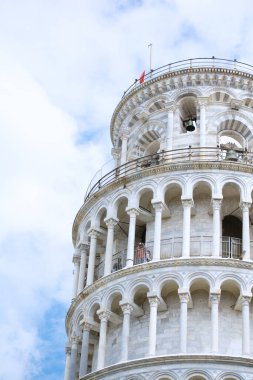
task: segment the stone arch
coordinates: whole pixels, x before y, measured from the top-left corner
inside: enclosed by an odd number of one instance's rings
[[[216,280],[216,284],[215,288],[220,289],[225,282],[229,281],[235,284],[235,285],[239,290],[240,294],[241,294],[247,290],[247,287],[243,279],[239,276],[235,274],[226,274],[226,273],[218,276]]]
[[[217,193],[217,183],[213,177],[209,175],[203,174],[201,174],[203,173],[191,176],[191,177],[187,185],[188,185],[188,193],[193,195],[193,192],[196,187],[202,183],[207,185],[211,191],[212,196]]]
[[[145,103],[145,107],[148,111],[150,113],[160,110],[165,109],[166,105],[166,103],[170,100],[169,97],[169,96],[160,94],[162,95],[160,95],[157,96],[152,98],[152,99]]]
[[[96,307],[101,308],[102,304],[102,298],[100,298],[97,294],[94,298],[93,296],[92,298],[85,306],[85,316],[86,316],[90,319],[92,319],[94,315]]]
[[[123,286],[119,284],[113,286],[104,293],[103,300],[103,304],[106,309],[110,309],[111,308],[111,304],[113,299],[116,295],[121,295],[122,300],[124,298],[124,294],[125,290]]]
[[[196,273],[192,273],[185,277],[183,287],[190,289],[194,283],[194,282],[201,281],[205,282],[208,286],[210,291],[214,286],[214,280],[212,276],[208,273],[200,272],[194,272]]]
[[[97,208],[94,214],[94,226],[99,227],[100,223],[100,220],[103,214],[103,213],[107,214],[108,208],[108,203],[106,202],[104,202],[100,204]],[[106,218],[106,215],[105,216]]]
[[[194,96],[196,97],[203,96],[203,92],[198,89],[194,87],[187,87],[187,90],[186,88],[180,89],[174,92],[171,97],[170,100],[171,101],[178,102],[182,98],[186,96]]]
[[[129,204],[129,198],[130,200],[131,193],[129,189],[123,189],[119,191],[121,192],[117,192],[115,196],[111,199],[111,208],[112,216],[116,217],[119,204],[123,199],[127,199],[127,200]]]
[[[166,128],[165,123],[161,121],[157,121],[153,120],[146,123],[140,128],[132,133],[129,138],[128,142],[129,150],[128,155],[128,159],[132,159],[144,156],[146,150],[150,144],[156,141],[160,141],[166,137]]]
[[[174,176],[169,178],[165,178],[160,182],[161,194],[164,199],[165,194],[169,189],[170,187],[177,186],[181,189],[181,193],[184,194],[186,191],[186,181],[185,179],[180,177],[181,178],[175,177]]]
[[[126,299],[133,300],[136,293],[140,288],[144,287],[148,289],[148,291],[152,291],[153,290],[153,286],[152,281],[149,280],[151,279],[140,277],[142,278],[139,278],[129,282],[128,287],[127,285],[125,296],[126,294]]]
[[[127,376],[126,379],[127,380],[146,380],[146,377],[145,377],[141,375],[129,375],[131,376]]]
[[[206,90],[204,90],[203,95],[204,97],[208,97],[212,95],[213,94],[221,92],[228,94],[231,98],[235,98],[237,97],[234,91],[226,87],[218,86],[210,88],[209,88]]]
[[[238,374],[236,374],[232,372],[226,372],[224,373],[223,373],[217,376],[215,380],[244,380],[244,378]]]
[[[176,273],[171,273],[167,274],[167,273],[160,276],[157,282],[157,288],[159,292],[160,295],[161,291],[166,283],[175,283],[178,287],[179,288],[183,287],[183,279],[181,275]]]
[[[251,119],[240,112],[239,111],[235,112],[232,110],[228,111],[224,111],[215,115],[210,119],[208,124],[208,128],[214,127],[219,135],[223,130],[237,131],[246,141],[247,139],[250,143],[253,138],[252,132],[253,130],[253,124]]]
[[[251,109],[252,111],[253,107],[253,101],[252,94],[249,96],[244,97],[240,100],[242,100],[242,105],[246,107]]]
[[[148,181],[144,181],[146,182],[137,185],[133,190],[134,193],[135,191],[135,197],[136,203],[138,203],[141,197],[145,192],[146,191],[150,191],[153,193],[153,197],[155,196],[155,192],[157,184],[155,181],[150,180]]]
[[[152,375],[149,380],[178,380],[178,378],[177,374],[173,373],[174,372],[167,370],[169,371],[159,371],[159,372]]]
[[[213,380],[211,376],[207,371],[201,370],[188,370],[185,374],[185,380]]]
[[[239,191],[240,196],[240,200],[248,199],[247,198],[247,189],[246,185],[243,180],[239,179],[241,178],[236,178],[230,175],[225,176],[220,179],[221,180],[217,182],[217,184],[220,188],[221,193],[222,193],[225,186],[225,185],[232,184],[236,186],[238,191]]]

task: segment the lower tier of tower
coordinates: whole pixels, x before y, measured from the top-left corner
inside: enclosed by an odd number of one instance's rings
[[[80,378],[80,380],[147,380],[253,380],[253,360],[248,358],[225,356],[197,355],[181,355],[179,356],[162,356],[154,358],[141,359],[107,367],[102,370],[95,372]]]
[[[217,258],[194,258],[182,259],[144,263],[120,270],[102,278],[84,289],[73,302],[67,316],[66,324],[69,340],[67,347],[67,372],[76,374],[77,378],[93,379],[93,374],[115,366],[122,368],[129,363],[157,360],[162,357],[171,358],[205,355],[211,363],[219,357],[229,357],[248,358],[250,364],[253,359],[253,304],[251,300],[253,284],[253,263],[237,260]],[[122,372],[122,379],[129,378]],[[202,360],[199,370],[204,368]],[[171,365],[174,359],[168,359]],[[237,370],[237,374],[244,373]],[[76,378],[72,376],[65,379]]]

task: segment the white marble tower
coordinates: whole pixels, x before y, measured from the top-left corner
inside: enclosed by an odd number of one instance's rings
[[[137,81],[126,92],[114,111],[111,122],[111,131],[113,166],[92,181],[73,225],[74,256],[73,297],[66,319],[67,336],[65,380],[233,380],[253,380],[253,304],[251,300],[253,284],[253,209],[252,205],[253,183],[253,67],[239,62],[212,58],[208,59],[193,59],[170,64],[147,75],[142,85]]]

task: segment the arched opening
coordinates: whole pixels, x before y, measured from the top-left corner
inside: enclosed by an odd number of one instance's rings
[[[129,216],[126,211],[126,208],[128,204],[128,199],[125,197],[121,197],[117,202],[116,206],[117,210],[117,214],[118,222],[114,229],[114,242],[113,246],[112,267],[112,273],[123,268],[126,266],[127,248],[128,235],[129,223]]]
[[[242,224],[241,220],[237,217],[233,215],[229,215],[225,216],[222,222],[222,257],[229,258],[233,258],[240,259],[242,256]]]
[[[181,197],[182,193],[182,189],[177,183],[172,183],[168,186],[166,186],[164,196],[164,202],[168,209],[168,212],[163,214],[162,225],[162,231],[163,229],[161,244],[161,259],[166,259],[180,257],[182,252],[182,240],[183,232],[182,227],[183,211]]]
[[[153,211],[153,207],[151,202],[153,198],[153,191],[148,189],[142,191],[139,202],[139,215],[137,216],[136,223],[135,246],[135,251],[134,264],[139,264],[147,262],[152,260],[153,250],[153,226],[154,222]]]
[[[94,275],[94,280],[96,280],[102,277],[104,273],[104,266],[105,252],[106,246],[107,228],[106,224],[104,220],[106,217],[107,210],[103,207],[99,212],[97,218],[96,225],[99,229],[100,233],[97,239],[96,252],[95,268]]]
[[[234,183],[226,183],[222,191],[223,195],[222,206],[222,257],[225,258],[242,259],[242,211],[240,207],[240,189],[238,185]]]
[[[191,231],[191,249],[190,247],[191,256],[212,256],[212,244],[213,238],[212,234],[213,226],[213,221],[212,216],[210,212],[210,207],[212,195],[211,187],[209,183],[202,181],[196,183],[194,187],[193,194],[194,207],[192,210]],[[201,229],[198,228],[201,224]]]
[[[87,373],[93,372],[96,368],[97,362],[98,347],[99,341],[99,335],[98,328],[93,327],[90,331],[89,336],[88,357],[88,362]],[[97,327],[100,322],[97,312],[100,308],[100,305],[96,302],[92,307],[90,312],[91,324]]]

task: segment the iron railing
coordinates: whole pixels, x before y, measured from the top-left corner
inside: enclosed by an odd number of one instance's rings
[[[253,75],[253,66],[242,62],[235,59],[234,60],[221,58],[212,57],[210,58],[195,58],[184,60],[177,61],[169,64],[164,65],[158,68],[147,73],[144,77],[144,84],[150,80],[154,79],[162,75],[188,69],[205,68],[209,68],[226,69],[240,71]],[[127,95],[133,90],[140,88],[143,84],[140,84],[139,78],[135,80],[124,92],[122,98],[123,98]]]
[[[97,177],[92,180],[88,187],[85,197],[85,201],[92,195],[105,186],[119,179],[130,176],[138,172],[151,167],[160,166],[164,166],[179,163],[194,161],[205,161],[214,162],[226,160],[231,161],[236,161],[239,163],[247,165],[253,165],[253,153],[246,152],[248,150],[242,151],[239,149],[234,151],[235,155],[233,159],[229,159],[228,153],[230,150],[220,147],[190,147],[167,151],[162,151],[158,153],[142,157],[128,162],[110,171],[97,180]]]
[[[212,247],[213,237],[208,235],[202,235],[198,236],[190,236],[190,257],[211,257],[212,253]],[[173,237],[166,239],[162,239],[160,243],[160,260],[174,259],[182,257],[182,249],[183,239],[182,235],[177,237]],[[242,239],[233,237],[221,236],[221,257],[223,258],[242,259]],[[145,242],[145,247],[143,251],[138,250],[138,246],[135,247],[134,264],[135,265],[146,263],[152,261],[153,257],[154,241]],[[127,249],[123,249],[113,255],[112,262],[112,272],[115,272],[126,267],[127,255]],[[103,276],[104,268],[104,261],[95,266],[95,280],[96,280]]]

